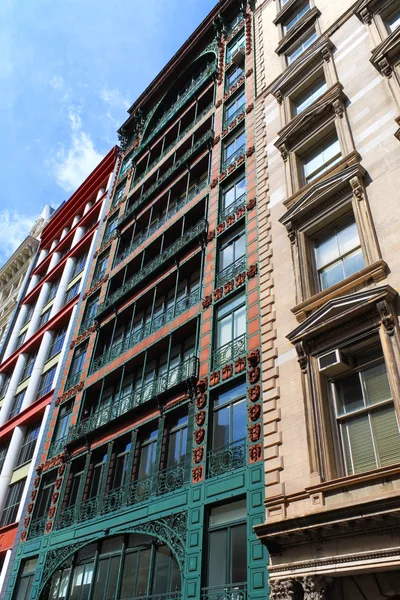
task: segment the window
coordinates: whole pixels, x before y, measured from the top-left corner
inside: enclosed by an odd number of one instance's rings
[[[40,328],[49,321],[50,315],[52,309],[50,308],[41,314],[38,325],[38,328]]]
[[[34,311],[35,307],[36,306],[32,305],[28,307],[28,310],[26,316],[24,320],[23,326],[27,324],[27,323],[31,321]]]
[[[137,479],[142,480],[151,477],[155,469],[157,445],[158,431],[159,430],[155,429],[142,440],[140,447],[140,453],[138,469],[137,474]]]
[[[105,230],[103,241],[104,242],[110,239],[114,232],[117,227],[118,222],[118,218],[113,219],[107,223]]]
[[[237,209],[244,204],[246,196],[246,176],[242,176],[233,183],[231,183],[229,187],[223,189],[222,193],[221,202],[221,208],[220,221],[225,220],[227,216],[234,213]]]
[[[20,505],[20,503],[25,485],[26,479],[23,479],[9,486],[8,491],[7,497],[5,503],[2,516],[0,522],[0,528],[10,524],[15,522]]]
[[[242,67],[240,66],[235,66],[234,68],[230,69],[226,75],[226,80],[225,91],[229,91],[239,80],[243,75],[244,77],[244,71]]]
[[[391,33],[395,31],[400,25],[400,7],[393,12],[389,15],[385,22],[389,32]]]
[[[129,464],[129,458],[131,450],[131,442],[128,442],[120,446],[120,452],[117,451],[114,464],[112,471],[111,484],[110,489],[115,490],[123,487],[128,484],[130,479]]]
[[[22,565],[22,568],[19,574],[16,594],[14,600],[29,600],[31,595],[31,591],[33,583],[36,570],[37,562],[37,558],[30,558],[32,559],[25,560]]]
[[[37,394],[37,398],[39,398],[51,391],[53,385],[53,381],[57,367],[58,366],[54,366],[41,376],[39,385],[39,389]]]
[[[7,392],[11,379],[11,375],[7,373],[3,373],[3,381],[0,390],[0,399],[4,398]]]
[[[53,298],[54,299],[57,293],[60,281],[61,280],[57,280],[52,282],[51,283],[51,287],[50,287],[48,295],[47,300],[46,302],[50,302]]]
[[[218,259],[219,270],[219,274],[238,260],[245,256],[246,250],[246,240],[244,226],[239,229],[237,229],[221,240]]]
[[[52,344],[50,348],[48,359],[52,358],[53,357],[58,354],[62,350],[66,334],[66,327],[55,333],[54,338]]]
[[[353,357],[355,368],[351,373],[331,382],[335,406],[336,418],[340,436],[346,471],[348,475],[358,473],[400,462],[400,432],[381,348],[373,348],[363,353]]]
[[[294,114],[299,114],[302,112],[316,100],[327,90],[327,84],[324,77],[320,77],[318,80],[313,83],[303,92],[296,98],[294,100]]]
[[[91,325],[91,322],[94,318],[96,316],[98,303],[99,301],[99,295],[92,295],[87,301],[87,303],[85,309],[84,318],[82,322],[82,324],[90,323]]]
[[[307,183],[311,182],[325,172],[334,165],[341,160],[341,153],[339,141],[336,132],[335,132],[325,137],[324,139],[314,146],[302,157],[304,178]]]
[[[236,161],[239,156],[245,152],[245,134],[244,130],[231,139],[224,144],[223,153],[223,169],[227,168]]]
[[[26,390],[23,390],[23,391],[16,395],[15,395],[12,403],[10,409],[10,411],[8,419],[12,419],[14,417],[19,414],[24,398]]]
[[[1,473],[7,454],[8,446],[4,446],[0,447],[0,473]]]
[[[23,344],[25,340],[27,332],[26,330],[25,332],[24,332],[18,336],[17,340],[16,349],[20,348]]]
[[[242,34],[237,36],[234,40],[228,44],[226,52],[226,61],[227,63],[231,62],[234,56],[243,48],[244,48],[245,42],[245,37],[243,32]]]
[[[42,482],[35,507],[34,519],[45,517],[48,513],[51,503],[51,498],[54,491],[54,486],[56,479],[56,473],[53,469],[53,472],[43,478]]]
[[[71,300],[78,294],[81,281],[77,281],[71,288],[69,288],[66,294],[65,301],[64,303],[66,304]]]
[[[67,437],[68,432],[71,418],[72,414],[72,403],[66,403],[61,406],[59,411],[55,430],[52,442],[57,442]]]
[[[86,264],[87,258],[87,254],[78,257],[71,276],[71,280],[78,276],[84,269]]]
[[[32,373],[35,362],[37,356],[37,352],[32,352],[34,353],[29,354],[27,358],[25,366],[22,373],[21,381],[22,381],[29,377]]]
[[[27,428],[17,461],[16,466],[17,467],[31,460],[33,456],[40,429],[40,424],[36,424]]]
[[[297,22],[301,19],[303,15],[307,13],[310,8],[310,5],[308,1],[298,12],[285,23],[283,25],[283,31],[285,35],[290,31]]]
[[[287,53],[287,61],[289,65],[295,61],[317,38],[317,33],[314,31],[307,33],[298,44]]]
[[[232,20],[227,29],[227,36],[243,23],[244,19],[244,17],[242,13],[238,13],[238,15]]]
[[[109,254],[108,254],[100,256],[97,261],[93,278],[94,282],[99,280],[104,276],[106,269],[109,257]]]
[[[214,353],[214,366],[224,364],[236,358],[245,351],[246,315],[246,299],[243,293],[226,302],[217,308],[216,349]]]
[[[69,377],[76,375],[82,371],[84,365],[86,353],[87,345],[81,345],[76,349],[70,370]]]
[[[177,419],[175,423],[170,428],[168,432],[168,446],[166,462],[166,467],[171,468],[178,465],[182,465],[185,461],[186,457],[187,441],[188,418],[187,414]]]
[[[343,280],[364,267],[365,264],[361,247],[356,224],[353,216],[348,216],[319,234],[314,240],[315,261],[318,273],[319,284],[321,289],[325,289]]]
[[[240,113],[244,111],[245,105],[245,95],[243,91],[227,106],[225,108],[225,112],[224,127],[228,127],[235,119]]]
[[[216,507],[210,510],[208,540],[208,548],[207,583],[209,588],[216,588],[212,592],[216,594],[219,587],[227,598],[229,589],[232,593],[229,597],[235,598],[234,591],[241,589],[241,584],[245,584],[247,580],[247,558],[246,507],[244,499],[229,504]]]

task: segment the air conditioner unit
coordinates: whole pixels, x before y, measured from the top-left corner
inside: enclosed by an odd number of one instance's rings
[[[318,361],[319,371],[324,374],[330,376],[334,376],[345,372],[351,369],[352,367],[351,357],[339,349],[335,349],[319,357],[318,356]]]

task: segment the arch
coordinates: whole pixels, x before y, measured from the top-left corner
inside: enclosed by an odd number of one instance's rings
[[[181,582],[183,588],[183,579],[185,560],[185,553],[187,513],[180,513],[161,519],[138,524],[134,526],[128,526],[126,525],[113,529],[111,535],[109,530],[105,530],[94,537],[88,538],[83,541],[53,550],[49,551],[47,555],[39,588],[38,594],[42,599],[46,589],[50,583],[52,577],[56,570],[83,548],[91,544],[124,534],[130,534],[134,533],[143,534],[156,539],[167,545],[175,559],[179,567],[181,574]]]

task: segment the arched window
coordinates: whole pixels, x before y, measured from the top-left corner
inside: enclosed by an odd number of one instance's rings
[[[181,596],[181,576],[178,564],[168,546],[150,536],[141,534],[128,534],[106,539],[86,546],[69,559],[53,574],[48,592],[45,596],[46,600],[110,600],[129,600],[149,598],[153,600],[179,600]]]

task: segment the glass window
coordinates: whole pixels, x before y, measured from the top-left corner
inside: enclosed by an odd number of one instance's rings
[[[318,80],[313,83],[302,93],[294,100],[294,112],[296,115],[301,113],[324,93],[327,89],[327,84],[324,77],[320,77]]]
[[[3,382],[1,386],[0,393],[0,399],[4,398],[7,392],[11,378],[11,375],[6,373],[3,373]]]
[[[400,8],[399,8],[389,15],[389,16],[386,20],[386,24],[390,33],[395,31],[400,25]]]
[[[246,330],[246,300],[244,294],[240,294],[231,300],[218,307],[217,314],[217,348],[220,348],[226,344],[228,344],[239,337],[245,334]]]
[[[3,446],[1,447],[0,448],[0,474],[3,467],[5,459],[7,455],[8,446]]]
[[[71,288],[69,288],[66,294],[65,300],[64,304],[66,304],[71,300],[78,294],[81,281],[77,281]]]
[[[188,416],[186,415],[179,418],[171,427],[168,432],[168,441],[167,462],[166,467],[169,468],[185,462],[187,445]]]
[[[104,276],[106,269],[109,257],[109,254],[104,255],[104,254],[98,258],[96,265],[93,279],[95,280],[99,280],[100,279]]]
[[[291,50],[287,54],[287,60],[289,65],[295,61],[317,38],[317,33],[314,31],[307,33],[305,37]]]
[[[20,348],[23,344],[25,340],[27,333],[27,331],[24,332],[18,336],[17,340],[16,349]]]
[[[24,320],[23,326],[24,325],[26,325],[32,318],[34,311],[35,307],[36,306],[32,305],[28,307],[28,311]]]
[[[46,301],[47,303],[51,301],[56,296],[60,281],[59,278],[58,280],[51,282],[51,286],[49,290],[48,296]]]
[[[237,83],[240,78],[244,75],[244,71],[242,67],[240,66],[235,66],[235,67],[229,70],[226,75],[226,80],[225,91],[229,91],[233,85]]]
[[[17,461],[16,466],[17,467],[31,460],[33,456],[39,434],[40,428],[40,424],[36,424],[27,428]]]
[[[62,350],[65,338],[66,332],[66,327],[55,333],[54,338],[52,344],[50,348],[48,359],[49,359],[57,355]]]
[[[334,165],[340,161],[341,157],[341,153],[339,141],[336,132],[334,132],[323,139],[314,146],[302,157],[303,165],[303,171],[306,183],[311,182],[325,172]]]
[[[238,115],[244,110],[245,106],[245,95],[244,91],[238,95],[230,104],[225,107],[225,114],[224,125],[225,127],[229,126],[231,122],[233,122]]]
[[[43,479],[35,506],[34,519],[40,518],[46,516],[50,507],[51,502],[51,498],[54,491],[54,487],[56,479],[56,473],[54,470],[51,474]]]
[[[53,442],[56,442],[66,437],[68,433],[69,427],[70,422],[72,414],[72,403],[66,403],[61,406],[59,412],[56,425],[55,432],[53,438]]]
[[[224,216],[227,215],[227,209],[231,208],[233,212],[244,202],[246,191],[246,177],[242,176],[241,178],[237,180],[228,187],[223,189],[222,194],[222,204],[221,208]]]
[[[46,373],[42,374],[39,385],[39,389],[37,395],[37,399],[43,396],[52,390],[54,377],[56,372],[57,366],[53,366],[53,367],[49,369]]]
[[[232,61],[232,59],[238,51],[244,48],[245,42],[245,37],[244,33],[242,33],[239,35],[227,45],[226,54],[226,62],[228,63]]]
[[[233,138],[228,141],[224,144],[223,153],[224,168],[226,168],[231,164],[236,161],[240,154],[244,153],[245,149],[245,133],[246,132],[242,131]]]
[[[333,226],[322,232],[314,239],[315,259],[318,275],[319,282],[321,289],[326,289],[348,277],[363,268],[365,264],[354,216],[352,215],[341,220]]]
[[[246,437],[246,382],[239,385],[221,392],[214,398],[213,415],[213,449],[221,448]]]
[[[22,563],[22,567],[18,577],[17,589],[15,597],[15,600],[29,600],[30,598],[33,583],[36,570],[37,562],[37,558],[33,558],[26,560]]]
[[[141,480],[151,476],[153,472],[155,467],[157,444],[157,440],[158,432],[156,428],[141,442],[139,463],[137,479]]]
[[[9,486],[7,496],[4,507],[2,516],[0,522],[0,528],[10,524],[15,522],[19,508],[25,484],[26,480],[27,479],[23,479]]]
[[[83,368],[85,359],[87,347],[85,344],[80,346],[76,349],[70,370],[69,377],[73,376],[81,372]]]
[[[223,592],[232,586],[231,591],[240,590],[247,580],[247,554],[246,511],[244,502],[241,501],[215,508],[210,511],[208,542],[208,587],[216,588],[221,587]]]
[[[307,13],[310,8],[310,5],[308,1],[303,7],[298,10],[298,12],[287,21],[283,24],[283,30],[284,34],[288,33],[299,20],[301,19],[303,15]]]
[[[228,236],[221,240],[219,251],[218,263],[219,265],[219,273],[241,258],[246,255],[246,240],[244,227],[242,227],[235,231],[231,232]]]
[[[385,363],[383,359],[382,351],[376,348],[352,358],[357,365],[353,372],[335,380],[332,384],[337,422],[339,429],[345,464],[346,474],[355,474],[400,462],[400,430],[394,407]]]
[[[85,253],[85,254],[77,258],[76,263],[75,265],[70,279],[72,280],[73,279],[83,271],[85,267],[87,258],[87,253]]]
[[[46,323],[49,321],[50,315],[52,309],[50,308],[41,314],[38,325],[38,328],[40,328]]]
[[[14,417],[19,414],[24,398],[26,390],[23,390],[23,391],[16,395],[15,395],[12,403],[10,409],[9,417],[8,418],[10,419]]]
[[[32,352],[34,353],[29,354],[26,360],[25,366],[22,373],[21,380],[22,381],[29,377],[32,373],[36,358],[37,354],[37,352]]]
[[[232,20],[227,29],[227,34],[225,35],[229,36],[231,32],[232,32],[243,23],[244,19],[243,13],[238,13],[238,15]]]
[[[115,217],[107,223],[105,230],[103,241],[107,241],[112,236],[114,232],[117,227],[118,222],[118,218]]]

